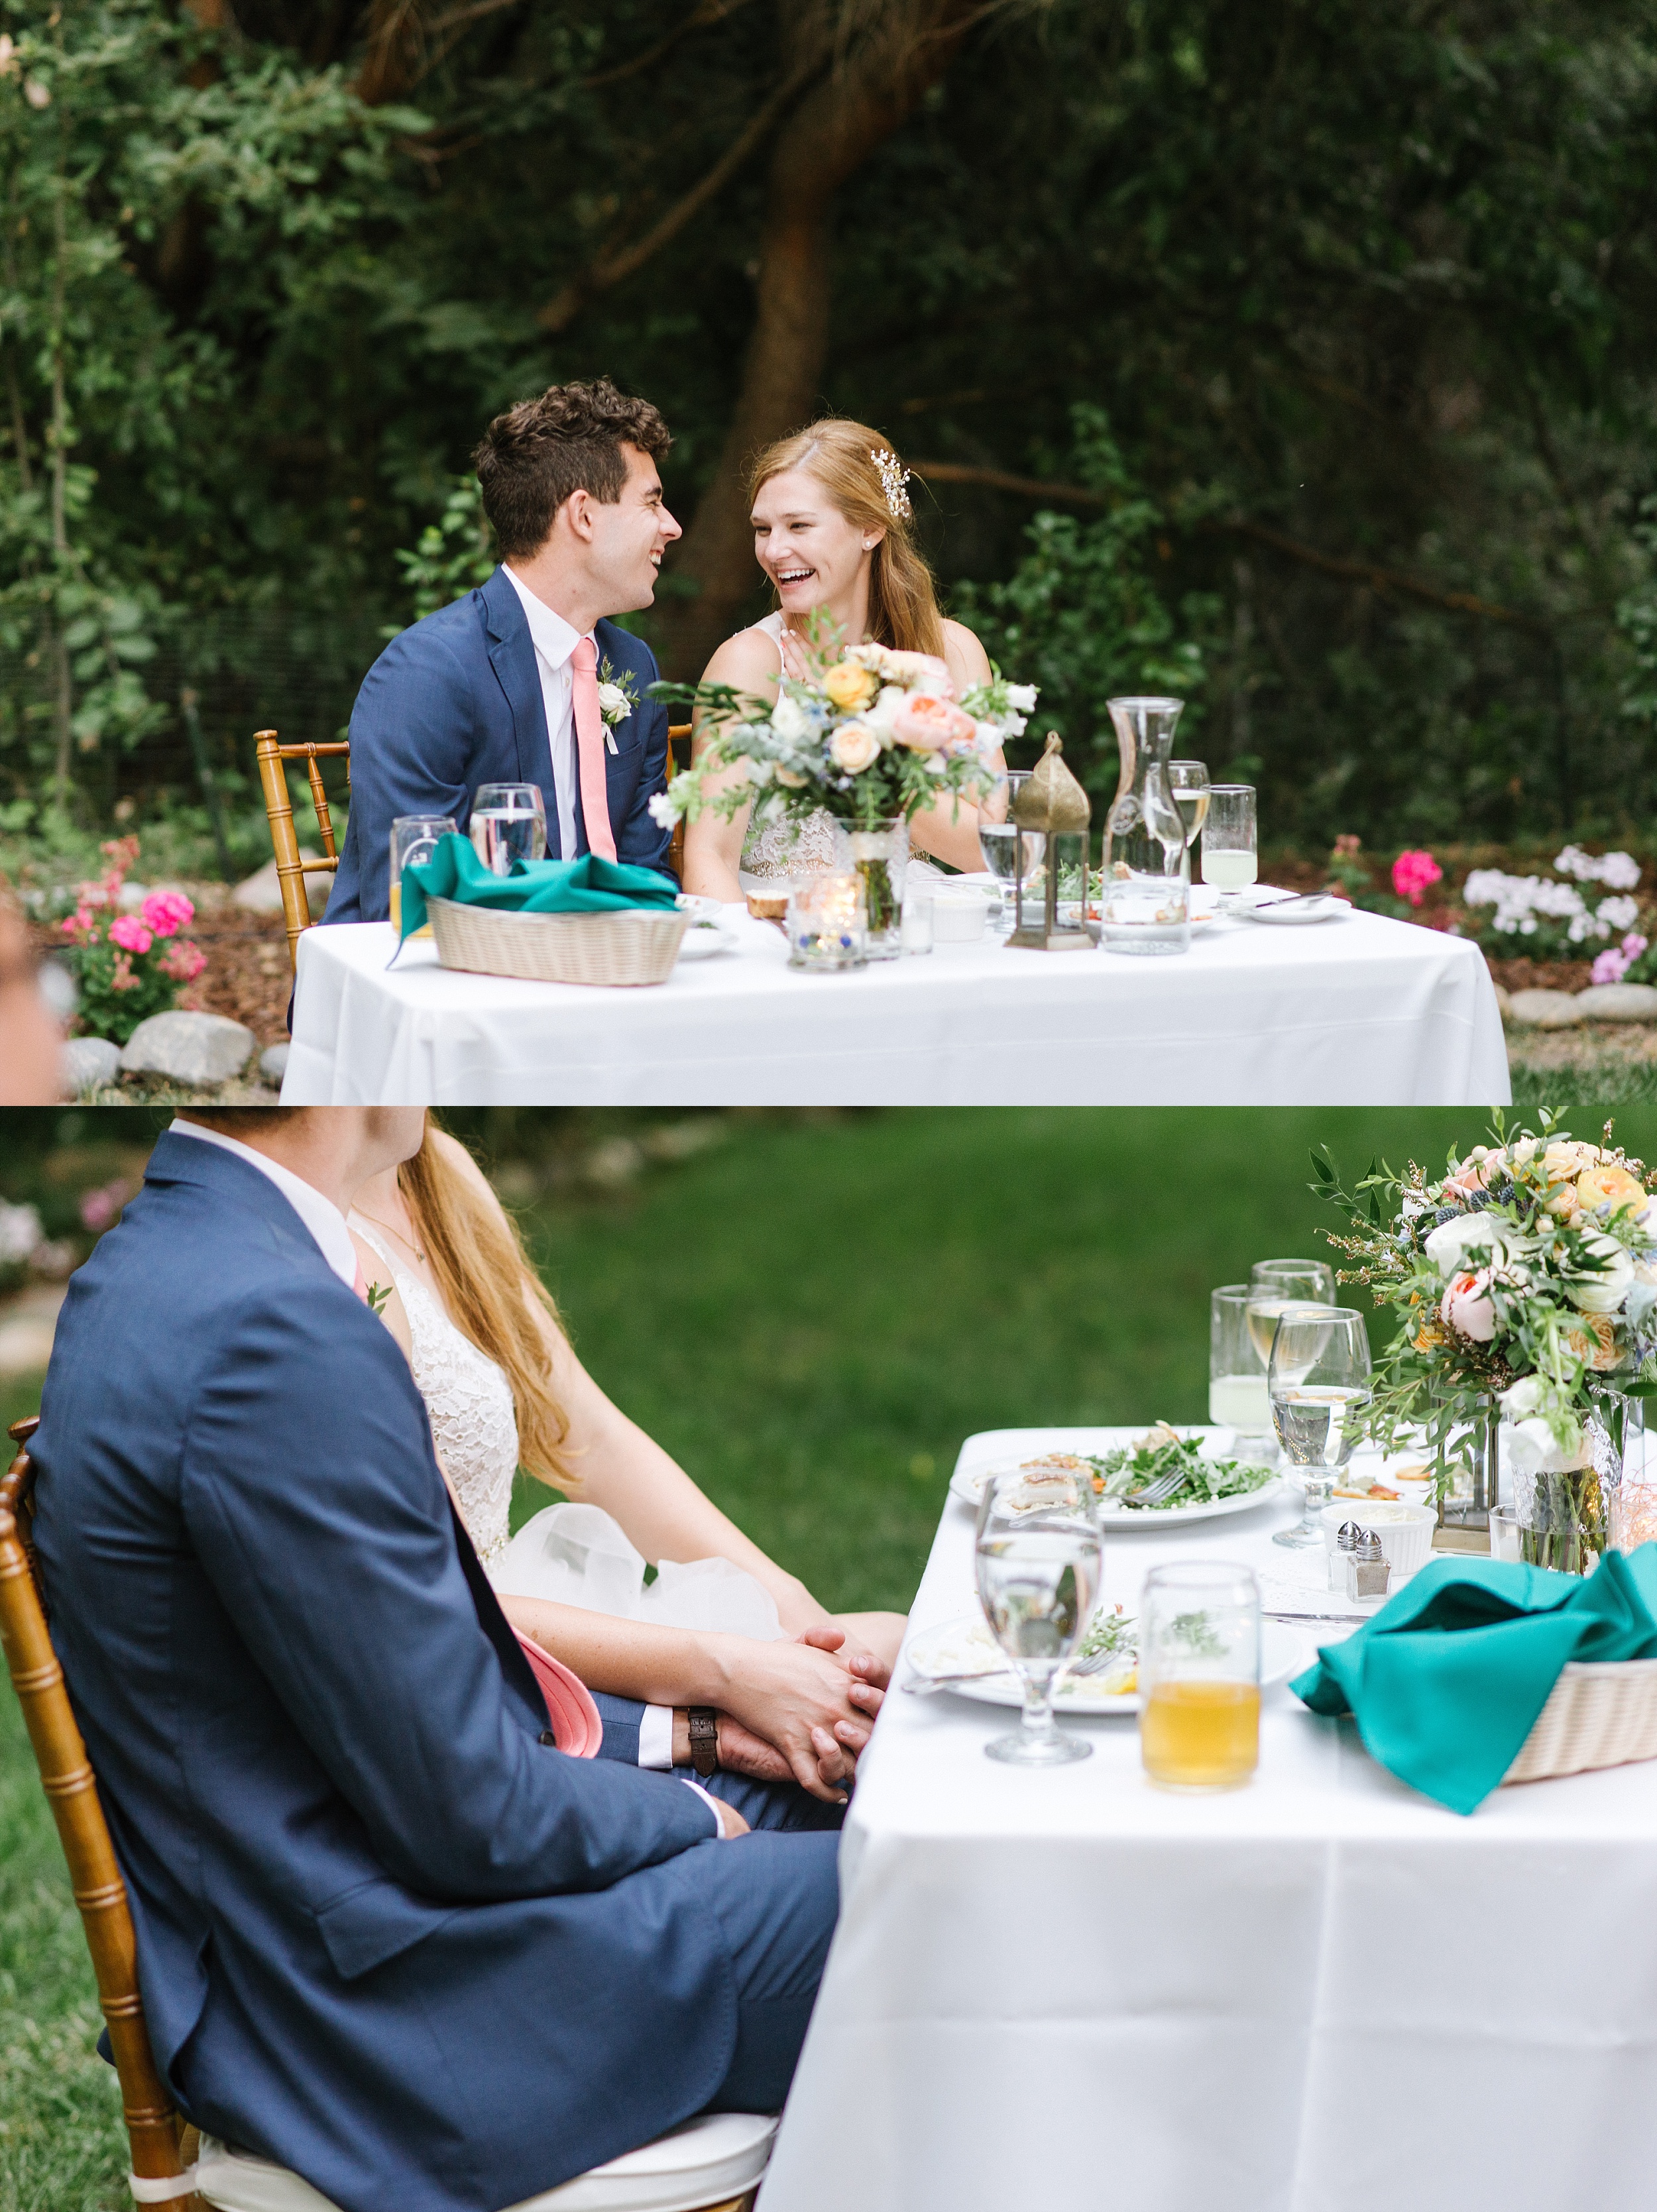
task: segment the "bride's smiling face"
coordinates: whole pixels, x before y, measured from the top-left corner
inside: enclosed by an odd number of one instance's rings
[[[790,470],[769,478],[757,494],[751,511],[757,561],[776,586],[783,613],[801,616],[823,605],[847,606],[883,532],[860,531],[832,503],[825,485],[806,470]]]

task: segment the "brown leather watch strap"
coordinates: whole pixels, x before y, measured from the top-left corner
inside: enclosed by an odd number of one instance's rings
[[[687,1715],[691,1761],[697,1773],[706,1779],[718,1770],[717,1717],[714,1709],[704,1707],[688,1708]]]

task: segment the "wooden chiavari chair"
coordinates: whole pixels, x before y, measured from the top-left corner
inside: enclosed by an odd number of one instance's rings
[[[670,726],[667,734],[667,775],[669,781],[679,769],[691,765],[692,724]],[[673,824],[669,849],[669,865],[683,885],[685,824],[682,818]],[[682,747],[683,758],[678,757]]]
[[[173,2106],[150,2050],[138,1986],[131,1911],[93,1773],[49,1634],[43,1586],[32,1540],[34,1468],[24,1446],[40,1423],[34,1416],[11,1425],[8,1433],[20,1449],[0,1486],[0,1638],[64,1852],[114,2055],[131,2148],[130,2188],[137,2204],[177,2205],[182,2212],[338,2212],[299,2175],[197,2132]],[[510,2209],[510,2212],[752,2212],[776,2124],[765,2115],[710,2115]]]
[[[298,938],[311,924],[307,879],[310,874],[335,875],[338,859],[328,802],[319,764],[320,758],[342,756],[346,760],[348,788],[350,777],[350,742],[281,744],[276,730],[256,732],[255,748],[277,867],[292,968],[296,970]],[[301,858],[283,763],[299,758],[307,762],[308,781],[324,847],[325,859],[308,862]]]

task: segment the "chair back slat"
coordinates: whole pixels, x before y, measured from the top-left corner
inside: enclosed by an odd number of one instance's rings
[[[296,970],[298,938],[311,923],[306,878],[312,873],[332,876],[338,869],[338,854],[331,813],[319,763],[322,757],[344,757],[350,777],[350,742],[282,744],[276,730],[256,732],[255,750],[276,861],[291,965]],[[301,859],[283,763],[303,758],[326,855],[320,862]]]
[[[26,1544],[22,1528],[31,1522],[34,1468],[22,1445],[39,1424],[33,1419],[13,1425],[8,1432],[21,1449],[0,1485],[0,1638],[66,1860],[116,2063],[134,2174],[143,2180],[163,2180],[181,2176],[180,2118],[162,2084],[149,2042],[137,1980],[134,1931],[126,1893],[97,1793],[96,1784],[48,1631],[32,1542]],[[171,2201],[181,2206],[197,2201],[186,2196]]]
[[[692,724],[670,726],[667,735],[667,774],[670,781],[679,767],[691,765]],[[681,819],[674,823],[670,840],[669,863],[682,885],[686,823]],[[685,754],[682,763],[676,757],[681,746]]]

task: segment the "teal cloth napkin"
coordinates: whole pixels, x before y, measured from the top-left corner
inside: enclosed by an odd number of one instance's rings
[[[592,853],[570,861],[516,862],[509,877],[497,877],[483,864],[468,839],[451,832],[441,840],[430,861],[405,867],[401,878],[400,942],[426,922],[428,898],[442,897],[466,904],[533,913],[605,911],[638,907],[673,908],[679,889],[673,879],[655,870],[610,862]]]
[[[1295,1695],[1319,1715],[1354,1715],[1365,1747],[1381,1765],[1424,1794],[1459,1813],[1470,1814],[1497,1786],[1523,1744],[1566,1662],[1618,1661],[1657,1656],[1657,1541],[1627,1556],[1609,1552],[1587,1579],[1506,1561],[1444,1557],[1433,1560],[1346,1641],[1321,1649],[1316,1664],[1289,1684]]]

